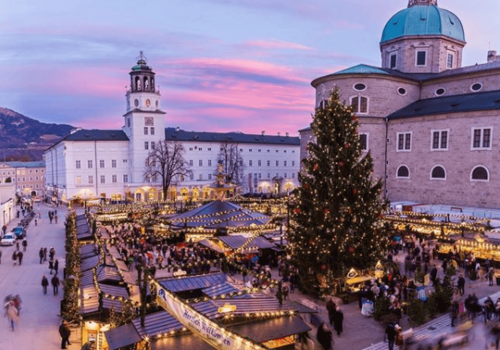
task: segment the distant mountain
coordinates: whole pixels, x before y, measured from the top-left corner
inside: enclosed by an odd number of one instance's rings
[[[68,135],[74,127],[70,125],[62,124],[51,124],[43,123],[25,116],[9,109],[0,107],[0,161],[6,160],[9,161],[29,161],[42,160],[43,151],[55,143],[62,138]]]

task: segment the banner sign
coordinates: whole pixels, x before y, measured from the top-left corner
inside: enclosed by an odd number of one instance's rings
[[[266,349],[238,335],[227,330],[187,305],[180,300],[156,281],[154,281],[157,291],[157,301],[159,305],[165,309],[188,329],[212,346],[220,350],[232,350],[236,349],[247,350],[262,350]]]

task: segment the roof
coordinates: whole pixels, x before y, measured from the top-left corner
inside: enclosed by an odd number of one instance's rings
[[[352,74],[378,74],[389,75],[389,73],[384,70],[380,68],[363,64],[360,64],[355,66],[333,73],[333,75]]]
[[[229,330],[238,334],[244,337],[246,337],[256,342],[264,342],[275,339],[278,339],[292,335],[303,333],[312,330],[299,316],[285,316],[283,317],[278,317],[256,322],[248,323],[231,327],[229,327]]]
[[[382,34],[381,43],[405,36],[439,35],[443,35],[460,41],[465,42],[465,33],[461,21],[456,15],[449,11],[438,7],[434,5],[416,5],[400,11],[393,16],[387,23]]]
[[[129,141],[129,139],[123,130],[100,130],[94,129],[90,130],[82,129],[74,132],[67,136],[62,140],[69,141]]]
[[[230,132],[226,133],[214,132],[205,132],[189,131],[173,128],[165,128],[165,139],[168,141],[186,141],[209,142],[231,142],[249,144],[274,144],[300,146],[300,137],[282,136],[258,135],[256,134],[246,134],[239,132]]]
[[[184,327],[176,318],[171,315],[166,311],[160,311],[145,316],[145,327],[141,327],[140,317],[134,319],[132,322],[139,335],[143,338],[148,337],[152,338],[157,335],[167,333],[173,330],[178,331]]]
[[[138,343],[142,340],[132,323],[130,323],[110,330],[104,333],[110,350],[114,350],[134,344]]]
[[[240,291],[236,287],[229,283],[225,282],[225,283],[220,284],[209,287],[202,290],[203,294],[204,294],[212,298],[212,297],[219,296],[219,295],[231,293]]]
[[[248,314],[285,311],[296,311],[295,307],[290,305],[280,305],[278,299],[271,297],[266,297],[264,298],[229,298],[215,300],[211,300],[198,303],[192,305],[193,308],[211,319],[223,317],[226,314],[220,314],[218,310],[226,304],[234,305],[237,308],[231,313],[234,315],[238,315],[240,316]]]
[[[185,335],[170,337],[164,337],[160,339],[151,342],[151,346],[152,350],[163,350],[182,349],[211,350],[216,349],[204,341],[200,338],[192,334],[183,334]]]
[[[458,113],[489,110],[500,110],[500,90],[493,91],[456,95],[439,97],[420,100],[413,103],[395,112],[388,116],[389,119],[394,119],[407,118],[430,115],[441,114]]]
[[[227,276],[223,273],[218,273],[214,274],[211,274],[189,277],[176,278],[158,281],[162,286],[168,290],[174,293],[180,292],[200,289],[204,289],[209,287],[227,282]]]
[[[237,249],[244,245],[250,239],[246,237],[238,235],[234,235],[230,236],[219,236],[215,238],[219,239],[226,245],[232,249]],[[247,244],[245,248],[252,249],[270,249],[276,246],[262,237],[258,236],[250,240],[250,243]]]
[[[204,205],[189,211],[175,216],[170,219],[174,226],[181,227],[202,227],[206,228],[233,227],[248,227],[252,225],[262,226],[268,223],[271,218],[261,213],[251,211],[231,202],[217,200]]]
[[[12,162],[5,162],[5,163],[14,168],[44,168],[45,166],[45,161],[38,161],[26,162],[14,161]]]

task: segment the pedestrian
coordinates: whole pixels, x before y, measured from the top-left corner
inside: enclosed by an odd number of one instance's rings
[[[28,243],[27,245],[27,240],[25,237],[22,242],[23,250],[25,253],[26,251],[27,247]]]
[[[59,263],[57,258],[54,263],[54,270],[56,276],[58,273],[58,271]]]
[[[42,278],[41,284],[43,288],[43,291],[46,296],[47,293],[47,288],[49,283],[48,280],[45,275]]]
[[[4,225],[2,227],[2,234],[5,235],[6,233],[7,227],[8,226]]]
[[[318,342],[322,347],[323,350],[331,350],[332,348],[332,333],[329,329],[326,323],[323,322],[318,328],[317,337]]]
[[[333,315],[333,322],[334,328],[338,335],[340,338],[340,336],[343,331],[343,321],[344,317],[343,313],[340,308],[341,307],[337,307],[336,310],[336,311]]]
[[[337,305],[336,307],[336,303],[333,300],[333,298],[331,298],[327,301],[326,306],[326,308],[328,312],[329,320],[330,324],[333,324],[333,316],[336,311]]]
[[[388,342],[388,349],[390,350],[394,350],[394,344],[397,333],[395,326],[396,325],[392,322],[390,322],[385,331],[385,337]]]
[[[493,281],[495,273],[495,271],[494,267],[490,267],[488,273],[489,286],[493,286]]]
[[[16,251],[19,251],[20,249],[19,241],[16,241]]]
[[[51,246],[49,253],[49,259],[52,260],[53,260],[53,259],[55,256],[55,249],[52,247]]]
[[[89,341],[84,344],[81,348],[81,350],[91,350],[93,347],[93,343],[94,345],[95,340],[94,338],[90,338]]]
[[[57,213],[54,217],[55,223],[56,225],[58,222],[58,218]]]
[[[47,261],[47,250],[46,246],[43,250],[44,254],[44,261]]]
[[[42,264],[44,257],[44,252],[43,248],[40,248],[39,255],[40,260],[40,264]]]
[[[17,263],[17,253],[18,255],[17,251],[14,251],[12,257],[13,263],[14,261],[14,267]]]
[[[464,275],[460,275],[457,282],[457,287],[461,296],[464,295],[465,282],[465,278],[462,276]]]
[[[35,226],[37,226],[38,221],[39,220],[35,219]]]
[[[312,339],[310,337],[308,332],[304,332],[299,334],[299,338],[300,350],[314,350],[314,343]]]
[[[13,331],[15,330],[15,323],[17,323],[19,319],[19,314],[18,310],[15,306],[14,300],[10,300],[6,305],[6,314],[10,322],[12,332]]]
[[[1,263],[2,252],[0,249],[0,265]]]
[[[451,306],[451,327],[455,327],[455,323],[457,320],[459,313],[459,303],[456,301],[454,301]]]
[[[52,276],[52,272],[54,268],[54,260],[52,259],[50,260],[49,261],[49,267],[50,273]]]
[[[17,255],[18,260],[19,264],[19,266],[21,266],[23,257],[23,252],[18,252]]]
[[[61,340],[61,349],[67,349],[66,346],[71,344],[69,340],[71,333],[68,323],[65,319],[60,326],[59,329],[59,333],[62,339]]]
[[[54,295],[58,295],[58,288],[60,284],[60,281],[56,274],[52,277],[51,282],[51,283],[53,287],[53,293]]]

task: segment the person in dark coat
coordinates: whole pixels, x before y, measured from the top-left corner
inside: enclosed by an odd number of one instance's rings
[[[432,282],[433,282],[433,285],[435,285],[435,283],[437,276],[437,271],[438,273],[436,265],[433,265],[433,267],[430,273],[430,277]]]
[[[338,306],[334,314],[333,315],[333,322],[334,328],[337,333],[338,336],[341,337],[340,336],[343,331],[343,321],[344,317],[343,313],[339,307]]]
[[[43,248],[40,248],[39,255],[40,261],[40,263],[41,265],[44,259],[44,252]]]
[[[330,324],[334,323],[333,322],[333,314],[335,313],[336,309],[337,308],[335,303],[331,297],[327,302],[326,304],[326,308],[328,312]]]
[[[43,288],[43,291],[46,296],[47,293],[47,288],[49,284],[48,280],[45,275],[44,277],[43,275],[42,279],[41,284]]]
[[[50,259],[49,262],[49,267],[50,273],[52,276],[52,272],[54,268],[54,263],[53,259]]]
[[[56,276],[58,273],[58,271],[59,263],[57,258],[54,263],[54,270]]]
[[[71,334],[71,331],[67,322],[68,321],[63,321],[59,328],[59,333],[62,339],[61,344],[61,349],[66,349],[66,345],[71,345],[69,338]]]
[[[51,280],[51,283],[53,287],[53,293],[54,295],[58,295],[58,288],[60,284],[60,281],[56,273],[56,275],[53,276]]]
[[[457,287],[461,296],[464,295],[465,281],[465,280],[463,276],[464,275],[460,275],[457,282]]]
[[[17,253],[17,258],[20,266],[22,264],[23,254],[24,253],[20,251]]]
[[[395,326],[393,322],[390,322],[385,331],[385,333],[388,343],[388,348],[389,350],[393,350],[394,348],[394,344],[397,333]]]
[[[331,350],[332,348],[332,333],[329,329],[326,323],[323,322],[318,328],[317,337],[318,342],[322,347],[323,350]]]

